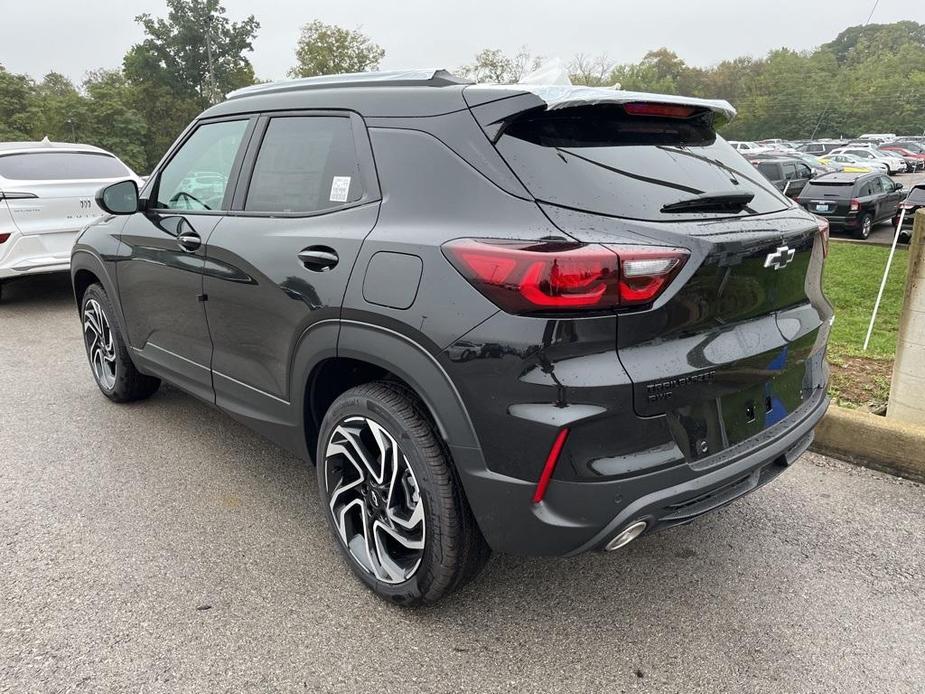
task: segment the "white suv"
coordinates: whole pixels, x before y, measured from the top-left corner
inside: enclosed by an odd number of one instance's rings
[[[20,275],[69,270],[72,244],[80,230],[103,213],[96,204],[94,197],[97,190],[108,183],[126,179],[141,181],[125,164],[111,153],[91,145],[53,143],[46,140],[39,142],[16,142],[0,143],[0,282]]]

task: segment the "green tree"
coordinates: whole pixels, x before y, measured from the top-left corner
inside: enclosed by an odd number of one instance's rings
[[[58,72],[50,72],[38,83],[33,86],[27,111],[30,125],[30,134],[33,139],[39,140],[46,136],[53,141],[78,142],[85,140],[83,128],[87,121],[86,100],[68,78]]]
[[[302,26],[296,50],[297,64],[288,73],[293,78],[371,71],[378,70],[380,62],[385,55],[385,51],[369,37],[358,30],[351,30],[315,20]]]
[[[229,91],[255,83],[254,71],[245,53],[251,51],[259,25],[252,15],[239,22],[230,22],[220,0],[167,0],[168,14],[166,20],[146,14],[135,17],[144,29],[147,38],[129,49],[123,60],[123,73],[130,91],[128,108],[140,114],[147,128],[143,171],[152,168],[181,131],[196,115]]]
[[[145,173],[149,171],[144,143],[148,132],[148,127],[143,117],[133,106],[133,92],[120,70],[98,70],[88,74],[83,84],[87,99],[85,111],[87,119],[81,131],[89,142],[115,153],[137,172]]]
[[[29,139],[31,135],[31,131],[28,111],[34,85],[27,76],[9,72],[0,64],[0,140],[11,141],[17,141]]]
[[[473,63],[459,67],[456,71],[458,75],[474,82],[489,83],[512,84],[518,82],[529,73],[539,68],[543,61],[543,56],[533,55],[527,47],[523,45],[515,55],[509,56],[500,49],[484,49],[475,55]]]

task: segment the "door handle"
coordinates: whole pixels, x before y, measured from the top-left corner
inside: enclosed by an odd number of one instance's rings
[[[200,248],[202,243],[201,238],[195,231],[184,231],[177,236],[177,243],[182,249],[189,252],[193,252]]]
[[[337,254],[333,249],[322,246],[314,246],[302,250],[298,254],[298,258],[307,269],[314,271],[323,272],[335,267],[338,262],[339,258]]]

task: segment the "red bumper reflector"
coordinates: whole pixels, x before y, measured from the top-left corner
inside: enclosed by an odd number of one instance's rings
[[[533,503],[538,503],[542,501],[544,497],[556,465],[569,433],[568,428],[563,428],[558,433],[550,450],[532,498]]]

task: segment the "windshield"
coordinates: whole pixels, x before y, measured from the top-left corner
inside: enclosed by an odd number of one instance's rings
[[[682,215],[662,210],[664,206],[704,194],[737,192],[753,194],[753,198],[740,214],[768,213],[788,208],[788,203],[754,167],[714,132],[711,113],[696,113],[684,118],[629,115],[619,105],[595,105],[525,113],[509,124],[497,144],[498,149],[529,191],[540,201],[610,216],[649,220],[676,220],[731,215],[727,212],[688,212]]]

